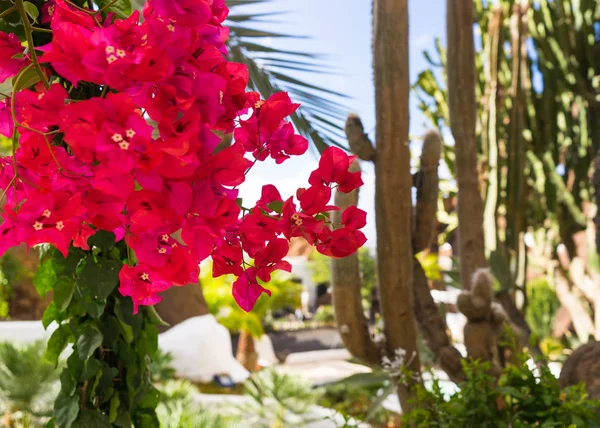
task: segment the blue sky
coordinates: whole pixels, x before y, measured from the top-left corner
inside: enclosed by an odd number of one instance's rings
[[[374,139],[375,113],[372,74],[371,35],[371,0],[274,0],[259,7],[251,6],[253,11],[288,11],[278,18],[279,24],[268,24],[267,28],[292,34],[309,35],[309,39],[281,40],[268,40],[274,45],[292,50],[306,51],[325,54],[328,62],[338,71],[338,75],[302,75],[305,80],[352,96],[345,103],[348,107],[348,113],[353,112],[360,115],[367,131]],[[435,38],[440,37],[445,41],[445,0],[409,0],[410,16],[410,67],[411,83],[415,82],[418,74],[428,66],[422,55],[423,50],[433,48]],[[253,201],[259,197],[261,184],[272,182],[279,187],[284,198],[291,195],[295,188],[306,186],[309,173],[317,166],[316,156],[308,154],[300,158],[287,160],[281,167],[271,163],[258,164],[249,174],[248,181],[241,189],[243,198]],[[367,245],[375,249],[374,176],[372,165],[363,164],[363,178],[365,185],[361,191],[360,207],[367,211],[369,225],[364,229],[369,241]],[[426,119],[419,113],[414,96],[411,102],[411,134],[422,134],[425,129]]]

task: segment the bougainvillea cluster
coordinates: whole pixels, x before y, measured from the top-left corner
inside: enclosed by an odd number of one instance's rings
[[[70,245],[88,250],[88,238],[100,230],[111,231],[131,248],[131,257],[120,273],[120,293],[133,299],[134,306],[156,304],[165,289],[198,281],[199,262],[211,256],[214,276],[233,274],[238,276],[232,292],[242,308],[249,311],[262,293],[270,293],[258,281],[268,282],[274,269],[291,270],[285,259],[290,238],[303,237],[323,254],[341,258],[354,252],[367,241],[361,230],[367,215],[354,206],[343,212],[341,226],[333,227],[327,213],[337,208],[328,205],[334,189],[347,193],[362,185],[360,173],[348,171],[353,158],[333,146],[323,153],[318,168],[310,176],[307,188],[299,189],[294,197],[284,199],[273,184],[264,185],[261,199],[247,208],[238,197],[238,189],[255,162],[271,158],[278,163],[307,151],[308,143],[286,120],[298,107],[284,92],[263,100],[257,92],[246,92],[249,76],[244,65],[227,61],[225,43],[229,31],[222,25],[228,13],[224,0],[148,0],[140,18],[138,11],[123,20],[79,8],[61,0],[52,0],[45,5],[41,22],[50,22],[52,42],[38,48],[43,54],[38,58],[47,81],[19,91],[18,82],[36,66],[15,35],[0,33],[0,81],[15,76],[17,90],[0,105],[0,132],[16,142],[14,154],[0,159],[0,183],[5,201],[0,228],[0,253],[23,242],[30,246],[48,242],[66,255]],[[84,99],[72,97],[78,87],[91,83],[98,86],[98,95]],[[234,133],[234,143],[223,149],[219,135]]]

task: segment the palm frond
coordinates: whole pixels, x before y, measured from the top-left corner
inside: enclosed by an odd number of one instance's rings
[[[349,97],[341,93],[311,83],[309,74],[333,74],[332,68],[324,62],[322,56],[317,54],[283,49],[271,46],[265,39],[270,38],[281,39],[285,38],[297,39],[303,36],[270,31],[261,27],[264,22],[263,18],[281,14],[277,12],[253,12],[241,6],[264,4],[271,0],[231,0],[226,3],[231,10],[229,19],[230,37],[228,43],[230,59],[244,64],[248,67],[250,78],[250,87],[266,98],[278,91],[287,91],[294,102],[300,102],[301,106],[291,119],[299,133],[308,139],[320,153],[331,144],[345,149],[345,138],[343,130],[347,109],[342,102]]]

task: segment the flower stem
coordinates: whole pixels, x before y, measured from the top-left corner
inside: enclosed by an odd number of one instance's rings
[[[4,11],[5,12],[0,13],[0,18],[2,18],[17,10],[17,7],[14,5],[12,6]]]
[[[46,76],[41,67],[36,54],[35,47],[32,36],[33,30],[31,23],[27,14],[25,10],[23,0],[17,0],[15,5],[17,8],[24,26],[27,43],[29,50],[32,62],[38,74],[46,89],[49,89],[50,85]]]

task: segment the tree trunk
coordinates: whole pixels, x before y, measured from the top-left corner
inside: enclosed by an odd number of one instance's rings
[[[44,311],[52,300],[52,294],[50,293],[43,299],[38,293],[33,283],[33,279],[39,263],[39,251],[34,248],[28,250],[25,244],[21,244],[20,246],[9,249],[4,256],[3,266],[11,265],[4,274],[8,275],[7,294],[9,316],[11,320],[15,321],[20,320],[40,320]]]
[[[203,294],[202,289],[200,284],[189,284],[182,287],[172,287],[162,294],[163,300],[155,306],[158,313],[164,321],[168,323],[169,327],[160,327],[160,331],[165,331],[189,318],[197,316],[202,316],[209,313]]]
[[[479,268],[486,267],[483,227],[483,206],[478,179],[476,130],[475,55],[473,34],[474,8],[472,0],[447,0],[447,9],[448,61],[447,67],[448,83],[448,100],[452,133],[455,139],[456,175],[458,186],[458,204],[457,209],[459,228],[459,251],[461,275],[461,281],[464,289],[469,289],[474,272]]]
[[[374,78],[375,82],[377,159],[376,166],[376,209],[378,268],[382,315],[384,322],[385,345],[388,357],[393,359],[398,350],[406,350],[406,361],[412,373],[420,374],[420,362],[417,350],[416,332],[413,308],[412,280],[413,256],[411,241],[412,179],[410,172],[409,125],[409,51],[408,0],[374,0],[374,19]],[[397,383],[396,387],[403,411],[408,412],[414,406],[409,402],[414,396],[412,380],[407,384]]]
[[[252,335],[245,331],[241,331],[239,338],[236,358],[248,371],[252,372],[256,371],[257,367],[258,359],[258,354],[255,347],[255,341]]]

